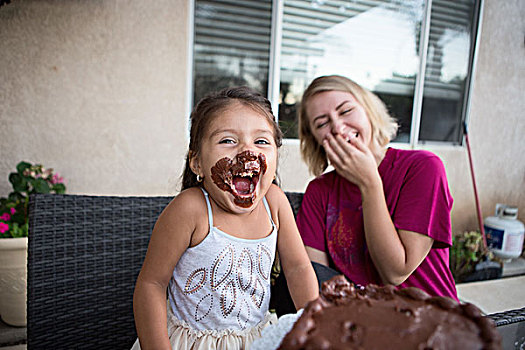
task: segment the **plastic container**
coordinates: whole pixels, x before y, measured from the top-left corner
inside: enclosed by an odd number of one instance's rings
[[[523,223],[517,219],[518,211],[518,207],[510,206],[503,204],[496,204],[495,216],[486,217],[484,221],[484,227],[488,246],[495,256],[507,261],[519,257],[522,253],[525,231],[525,227]]]

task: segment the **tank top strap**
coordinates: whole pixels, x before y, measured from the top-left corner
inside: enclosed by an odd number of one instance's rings
[[[211,231],[213,227],[213,219],[211,205],[207,191],[202,187],[200,187],[204,195],[206,202],[207,206],[208,214],[209,230]]]
[[[213,218],[211,206],[208,193],[203,187],[200,187],[204,195],[206,201],[208,214],[209,229],[211,230],[213,227]],[[266,211],[268,215],[273,228],[275,228],[276,227],[272,217],[271,211],[269,207],[269,205],[266,199],[266,197],[263,197],[263,201]]]
[[[268,215],[271,222],[273,228],[275,229],[276,226],[275,225],[272,216],[271,211],[269,207],[269,205],[266,199],[266,197],[263,197],[263,202]]]

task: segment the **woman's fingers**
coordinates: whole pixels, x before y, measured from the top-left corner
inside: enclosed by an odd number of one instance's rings
[[[323,146],[330,163],[340,175],[358,186],[361,184],[367,183],[369,178],[374,175],[374,170],[377,171],[377,165],[374,156],[372,152],[360,138],[353,137],[348,141],[340,135],[335,135],[329,134],[323,142]]]
[[[345,139],[339,134],[335,135],[328,134],[327,138],[332,150],[336,153],[338,157],[341,161],[346,162],[350,160],[357,155],[356,151],[357,151],[356,147]]]
[[[327,155],[328,158],[333,167],[337,167],[341,162],[341,160],[339,156],[335,150],[333,149],[331,144],[329,140],[325,139],[323,142],[323,146]]]
[[[330,161],[334,167],[339,168],[343,166],[347,162],[349,157],[348,152],[344,148],[339,142],[333,135],[329,134],[325,142],[328,147],[328,151],[325,146],[325,150]]]
[[[341,143],[341,136],[338,134],[334,136],[330,134],[329,139],[330,145],[340,158],[342,159],[346,156],[348,152],[347,151],[344,147],[344,144]]]
[[[350,144],[359,150],[365,153],[366,153],[368,149],[362,141],[361,139],[356,136],[349,139],[348,142]]]
[[[359,159],[359,151],[354,146],[350,144],[340,135],[334,136],[330,134],[324,142],[324,147],[329,160],[332,165],[341,175],[349,180],[353,178],[353,174],[358,167]]]

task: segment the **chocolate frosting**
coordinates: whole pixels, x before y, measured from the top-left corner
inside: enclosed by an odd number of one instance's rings
[[[374,284],[359,288],[348,282],[341,274],[323,283],[320,297],[307,305],[303,313],[289,333],[284,338],[279,349],[437,349],[501,349],[501,337],[490,318],[483,317],[479,309],[470,303],[460,304],[450,298],[440,297],[432,297],[422,290],[412,287],[399,290],[392,286],[381,287]]]
[[[241,196],[236,193],[233,188],[234,176],[244,176],[251,173],[255,179],[254,186],[259,181],[259,177],[265,173],[267,168],[266,159],[263,153],[258,154],[248,150],[237,154],[234,160],[228,157],[221,158],[211,169],[211,176],[214,183],[222,190],[231,193],[234,197],[235,204],[242,207],[250,207],[253,203],[256,197],[255,192],[248,196]]]

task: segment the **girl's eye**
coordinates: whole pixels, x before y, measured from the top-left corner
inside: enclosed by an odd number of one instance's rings
[[[349,109],[346,109],[341,112],[341,115],[344,115],[350,113],[353,109],[351,108],[347,108]]]
[[[255,144],[265,144],[269,145],[271,143],[268,140],[264,139],[259,139],[255,141]]]
[[[232,139],[223,139],[219,141],[219,144],[230,144],[234,143],[234,140]]]

